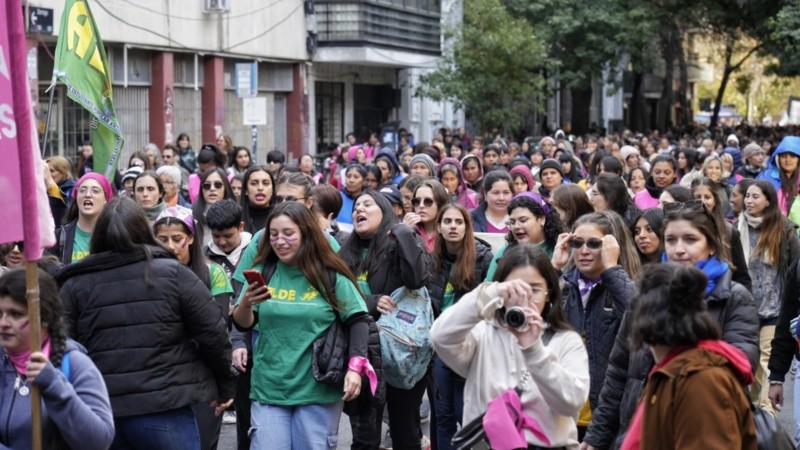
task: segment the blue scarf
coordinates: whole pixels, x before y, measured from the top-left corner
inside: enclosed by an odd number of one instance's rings
[[[698,262],[695,267],[703,271],[708,278],[708,284],[706,288],[705,294],[708,295],[713,291],[721,277],[729,270],[729,265],[720,261],[716,256],[712,256],[704,260]]]

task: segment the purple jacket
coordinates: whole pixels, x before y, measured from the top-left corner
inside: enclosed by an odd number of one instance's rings
[[[74,341],[68,339],[66,353],[69,353],[70,381],[66,379],[64,373],[49,363],[33,382],[41,389],[44,407],[42,411],[43,435],[43,447],[49,449],[79,448],[88,450],[109,448],[116,433],[108,393],[102,376],[82,347]],[[16,372],[9,358],[5,357],[4,351],[0,347],[0,449],[12,449],[31,448],[31,406],[30,395],[23,397],[15,387]]]

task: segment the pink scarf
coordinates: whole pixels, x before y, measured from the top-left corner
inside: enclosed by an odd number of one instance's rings
[[[15,368],[20,375],[26,375],[27,371],[27,364],[30,359],[31,351],[29,350],[18,352],[14,352],[8,349],[4,349],[5,352]],[[49,359],[50,355],[50,339],[46,337],[42,343],[42,351]]]
[[[493,450],[510,450],[529,447],[525,434],[524,429],[530,430],[536,438],[543,442],[547,447],[551,444],[538,421],[523,411],[519,396],[514,389],[508,389],[489,402],[483,421],[484,430]]]

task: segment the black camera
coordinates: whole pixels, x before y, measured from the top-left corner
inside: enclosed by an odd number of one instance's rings
[[[525,313],[521,307],[514,306],[507,309],[504,307],[499,310],[506,323],[511,327],[518,329],[524,327],[527,322],[527,318]]]

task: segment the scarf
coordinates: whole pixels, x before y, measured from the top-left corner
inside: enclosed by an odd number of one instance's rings
[[[754,217],[743,211],[738,222],[738,230],[740,233],[742,246],[744,255],[749,255],[746,259],[746,263],[749,268],[751,252],[749,233],[749,228],[759,229],[761,226],[763,221],[763,217]]]
[[[695,267],[703,271],[708,278],[708,283],[705,292],[706,296],[712,293],[721,277],[729,270],[729,265],[720,261],[714,254],[712,256],[695,264]]]
[[[25,376],[27,372],[27,363],[30,361],[31,349],[19,352],[14,352],[8,349],[4,349],[5,352],[18,374]],[[41,351],[49,359],[51,351],[50,340],[49,337],[42,341]]]
[[[162,211],[166,208],[167,204],[163,201],[159,201],[157,205],[151,208],[144,208],[145,214],[146,212],[147,217],[150,222],[154,222]]]

